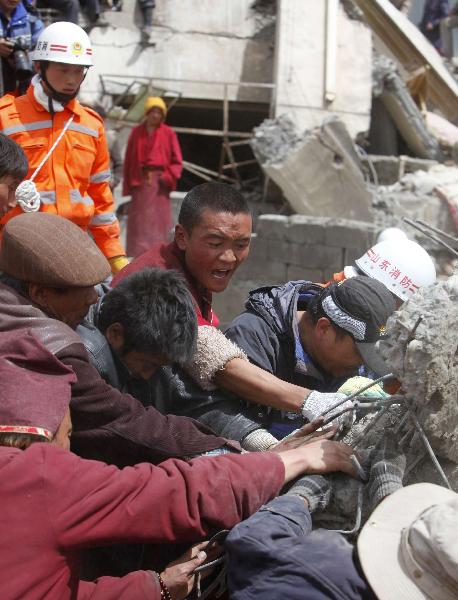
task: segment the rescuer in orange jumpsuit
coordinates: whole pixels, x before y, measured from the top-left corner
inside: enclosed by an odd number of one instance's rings
[[[92,48],[89,38],[83,29],[72,23],[57,22],[44,29],[39,38],[32,56],[37,73],[25,95],[16,98],[10,95],[3,97],[0,101],[0,132],[13,138],[23,149],[29,161],[28,178],[33,180],[39,195],[34,202],[29,203],[18,198],[18,206],[7,212],[0,221],[1,225],[24,211],[40,210],[63,216],[89,232],[104,255],[109,260],[114,274],[128,263],[120,238],[120,230],[109,185],[110,179],[109,154],[102,120],[96,112],[81,105],[76,98],[87,71],[92,64]]]

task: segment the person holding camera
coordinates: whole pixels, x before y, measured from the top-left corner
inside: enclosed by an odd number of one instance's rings
[[[20,95],[25,93],[33,75],[33,69],[28,51],[34,48],[39,35],[44,28],[44,24],[40,19],[36,10],[28,0],[0,0],[0,41],[1,75],[0,96],[9,93],[16,93]]]

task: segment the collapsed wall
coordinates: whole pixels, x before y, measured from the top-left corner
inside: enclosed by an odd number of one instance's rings
[[[381,346],[381,352],[400,381],[406,397],[414,403],[416,411],[434,450],[440,456],[458,464],[458,273],[445,280],[420,290],[389,319],[387,326],[390,336]]]
[[[354,144],[343,122],[336,117],[330,117],[324,120],[322,125],[299,135],[291,119],[284,115],[276,119],[265,120],[254,132],[252,147],[256,157],[266,173],[280,188],[294,211],[300,214],[315,216],[353,219],[371,223],[373,219],[371,208],[371,194],[367,188],[364,178],[361,161],[355,149]]]

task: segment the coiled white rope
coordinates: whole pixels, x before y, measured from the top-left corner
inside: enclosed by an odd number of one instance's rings
[[[51,155],[74,119],[74,115],[72,115],[65,125],[59,136],[33,173],[30,179],[24,181],[19,184],[16,190],[15,195],[16,200],[21,209],[25,212],[36,212],[39,210],[41,203],[40,196],[35,184],[33,181],[45,163]]]

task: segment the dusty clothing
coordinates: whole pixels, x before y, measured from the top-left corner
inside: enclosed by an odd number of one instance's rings
[[[440,32],[440,26],[441,20],[447,17],[449,12],[449,4],[448,0],[426,0],[422,19],[419,25],[420,30],[427,39],[439,50],[440,50],[442,46]],[[427,28],[428,24],[432,24],[432,29],[428,30]]]
[[[43,344],[65,364],[72,367],[78,380],[72,387],[71,411],[73,424],[72,449],[79,455],[122,466],[134,464],[142,461],[159,462],[167,458],[191,456],[224,446],[228,441],[214,435],[210,429],[191,419],[161,414],[152,406],[146,408],[129,394],[123,394],[106,383],[92,365],[82,342],[78,335],[64,323],[48,317],[36,306],[32,305],[28,299],[9,286],[0,283],[0,331],[27,329],[33,332]]]
[[[228,536],[226,543],[229,557],[228,582],[231,600],[276,600],[281,597],[290,600],[377,600],[366,580],[356,567],[353,558],[353,546],[340,534],[323,529],[312,530],[312,518],[301,497],[283,496],[272,501],[247,520],[235,527]]]
[[[32,84],[25,95],[15,98],[8,96],[0,100],[0,132],[14,139],[23,149],[29,162],[28,179],[30,177],[62,131],[67,121],[73,116],[73,120],[63,137],[34,180],[41,197],[41,211],[57,214],[72,221],[84,230],[91,233],[97,245],[106,258],[126,255],[119,239],[120,231],[114,208],[113,199],[109,185],[110,175],[109,154],[102,120],[96,112],[84,107],[75,99],[67,103],[63,111],[51,115],[36,99]],[[2,225],[23,211],[19,207],[14,207],[0,220]]]
[[[102,545],[111,541],[122,542],[195,542],[222,528],[230,528],[249,515],[279,492],[283,482],[284,470],[281,460],[272,453],[197,459],[190,463],[169,460],[157,467],[145,463],[121,470],[95,461],[87,461],[49,444],[35,443],[25,451],[0,446],[0,475],[2,479],[0,490],[0,526],[2,533],[0,544],[0,597],[5,600],[19,599],[24,600],[108,599],[124,600],[161,599],[157,578],[149,572],[142,571],[133,573],[124,578],[101,578],[95,583],[78,584],[82,549]]]
[[[112,351],[107,340],[97,327],[101,299],[97,304],[93,306],[85,320],[76,330],[83,341],[92,364],[107,383],[122,392],[131,394],[145,406],[153,406],[163,414],[172,414],[192,417],[210,427],[219,435],[231,440],[241,441],[249,434],[261,427],[256,418],[256,407],[244,407],[235,399],[218,390],[209,393],[200,388],[179,366],[161,367],[149,382],[132,378],[125,367]],[[218,331],[214,328],[204,327],[199,329],[210,329]]]
[[[195,302],[197,316],[199,325],[209,325],[218,326],[219,321],[216,315],[211,308],[212,298],[211,292],[201,286],[195,279],[187,268],[183,251],[179,249],[175,242],[167,244],[157,244],[148,251],[134,260],[113,278],[112,287],[115,287],[124,278],[133,273],[141,270],[147,267],[151,267],[176,270],[183,274],[186,280],[188,288]]]
[[[293,281],[280,286],[258,288],[251,292],[245,306],[246,310],[232,321],[225,332],[226,336],[243,349],[252,363],[285,381],[305,388],[322,392],[336,392],[346,378],[337,378],[327,373],[312,361],[311,357],[306,353],[300,341],[296,314],[297,310],[305,310],[311,297],[322,290],[322,286],[304,281]],[[292,427],[300,426],[300,418],[294,413],[281,414],[278,410],[259,407],[259,411],[264,412],[269,423],[268,430],[279,438],[285,435]]]
[[[182,171],[182,154],[177,137],[171,128],[162,123],[154,130],[149,133],[144,123],[132,130],[128,141],[124,163],[123,195],[131,195],[132,199],[129,208],[127,236],[127,254],[134,257],[146,252],[153,244],[166,242],[171,232],[172,224],[171,204],[169,195],[175,188]]]

